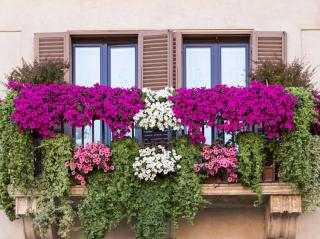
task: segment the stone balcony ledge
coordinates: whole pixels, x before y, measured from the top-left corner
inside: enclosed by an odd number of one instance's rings
[[[293,190],[289,184],[283,183],[261,183],[262,193],[265,198],[264,209],[265,207],[265,239],[296,239],[296,231],[297,217],[302,213],[301,196]],[[10,194],[15,198],[16,206],[16,215],[23,218],[25,237],[26,239],[33,238],[31,239],[40,238],[34,228],[31,220],[28,216],[28,212],[32,212],[36,211],[36,203],[37,205],[36,193],[31,197],[16,191]],[[228,183],[217,183],[215,184],[202,184],[202,195],[208,197],[226,197],[230,198],[239,196],[244,197],[251,197],[256,195],[251,189],[244,187],[238,183],[226,184]],[[83,197],[88,194],[88,189],[83,186],[73,186],[71,189],[71,195],[74,197]],[[44,238],[49,239],[53,238],[54,232],[49,231],[48,235]],[[236,200],[232,202],[236,204]]]

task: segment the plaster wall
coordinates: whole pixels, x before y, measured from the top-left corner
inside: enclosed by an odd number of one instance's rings
[[[6,82],[5,75],[14,67],[20,64],[22,57],[28,61],[33,60],[33,33],[38,32],[58,32],[70,30],[169,29],[252,29],[260,31],[286,31],[288,38],[287,45],[288,60],[292,61],[295,57],[304,58],[314,67],[320,65],[320,0],[314,0],[220,0],[129,0],[123,1],[105,0],[0,0],[0,82]],[[177,233],[178,238],[189,239],[216,239],[262,239],[264,222],[262,209],[207,209],[198,216],[193,227],[182,223]],[[299,218],[297,239],[320,239],[320,210],[304,214]],[[22,226],[21,221],[9,222],[4,215],[0,212],[0,239],[18,239],[23,238]],[[133,237],[128,228],[124,225],[116,232],[112,232],[107,238],[125,239]],[[315,84],[320,90],[320,68],[313,79]],[[72,238],[81,238],[81,231],[75,231]],[[0,86],[0,97],[5,96],[4,87]]]

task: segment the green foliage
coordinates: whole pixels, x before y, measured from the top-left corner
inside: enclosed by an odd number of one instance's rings
[[[85,238],[90,239],[97,239],[104,238],[106,233],[112,229],[116,228],[122,220],[126,218],[132,223],[133,230],[135,234],[135,238],[142,239],[147,239],[151,238],[160,239],[164,239],[168,237],[169,225],[177,226],[178,220],[185,219],[192,222],[203,202],[199,179],[193,168],[194,163],[199,154],[199,149],[195,146],[186,138],[179,139],[176,143],[176,150],[183,157],[180,163],[181,169],[176,173],[162,177],[158,176],[156,181],[150,182],[141,181],[134,174],[134,170],[132,166],[135,159],[139,154],[139,146],[135,140],[130,138],[126,138],[121,140],[117,140],[112,143],[112,163],[117,168],[114,172],[105,174],[100,172],[90,175],[88,181],[89,195],[84,199],[79,207],[79,215],[82,227],[85,232]]]
[[[29,190],[33,187],[34,181],[33,173],[34,171],[33,155],[34,151],[32,138],[29,133],[20,134],[16,123],[11,120],[11,115],[15,108],[13,104],[13,100],[16,96],[16,92],[10,91],[4,101],[0,106],[0,201],[11,221],[15,218],[13,201],[8,194],[7,188],[10,183],[13,189],[17,189],[22,192],[27,194]]]
[[[130,206],[132,211],[131,218],[133,218],[133,228],[135,235],[135,239],[145,239],[149,238],[162,239],[166,239],[169,231],[168,224],[169,226],[169,219],[170,211],[173,205],[171,205],[171,196],[173,192],[173,188],[171,184],[172,179],[169,175],[165,177],[152,182],[145,182],[141,183],[140,188],[136,192]]]
[[[320,206],[320,136],[316,136],[312,135],[314,136],[310,136],[309,143],[307,148],[308,158],[309,167],[308,167],[310,175],[309,175],[308,179],[309,180],[304,183],[304,187],[302,192],[303,198],[303,205],[306,210],[315,209]]]
[[[35,225],[41,234],[46,234],[48,228],[51,224],[55,224],[59,227],[58,235],[63,238],[69,238],[73,221],[73,210],[71,204],[71,199],[70,188],[71,184],[68,171],[64,164],[72,158],[73,148],[72,140],[69,136],[59,135],[55,138],[49,139],[42,141],[40,147],[43,153],[42,164],[42,171],[39,186],[40,194],[37,203],[37,211],[35,215],[34,222]]]
[[[198,174],[194,172],[194,165],[196,161],[200,155],[200,151],[199,147],[192,144],[189,138],[185,136],[178,138],[175,147],[177,154],[182,156],[182,161],[178,164],[182,167],[177,172],[174,178],[173,187],[172,204],[175,205],[172,209],[172,221],[176,224],[177,220],[181,218],[186,219],[190,223],[192,223],[200,208],[205,202],[201,194],[201,189],[200,178]]]
[[[241,184],[249,187],[253,189],[257,194],[258,198],[258,202],[260,203],[262,199],[262,192],[260,184],[262,176],[264,163],[266,162],[267,157],[266,150],[265,145],[266,147],[266,140],[261,136],[257,135],[254,133],[245,133],[237,136],[237,140],[239,145],[239,149],[238,164],[237,169],[240,175],[239,179]]]
[[[8,79],[15,82],[24,83],[40,84],[63,83],[64,81],[64,75],[69,65],[60,61],[53,61],[48,60],[40,64],[36,59],[33,63],[26,63],[22,58],[22,66],[16,68],[9,74]]]
[[[200,180],[198,176],[194,171],[194,164],[200,153],[198,147],[194,146],[187,137],[182,137],[175,142],[175,144],[177,153],[183,157],[179,163],[181,167],[175,174],[168,175],[162,178],[158,177],[156,181],[152,182],[145,182],[141,181],[139,189],[136,192],[132,201],[132,205],[131,216],[134,222],[133,227],[136,238],[141,239],[153,238],[158,239],[163,239],[168,238],[169,226],[171,222],[173,227],[177,227],[179,219],[185,219],[191,223],[204,202],[201,193]]]
[[[104,238],[106,233],[118,226],[122,219],[124,219],[127,215],[127,206],[130,204],[131,198],[137,187],[138,182],[134,175],[132,164],[138,155],[139,146],[135,140],[130,138],[126,138],[121,140],[117,140],[112,143],[112,164],[114,164],[116,168],[114,172],[105,174],[106,173],[96,173],[89,176],[87,186],[89,190],[88,196],[84,199],[79,207],[79,215],[82,227],[85,233],[85,238],[92,239]]]
[[[295,59],[294,61],[288,64],[284,63],[283,61],[279,61],[275,62],[269,61],[260,62],[261,64],[251,75],[251,79],[262,81],[260,82],[277,85],[282,85],[286,87],[302,87],[309,90],[313,90],[313,86],[311,82],[313,76],[315,72],[315,69],[313,69],[309,66],[304,63],[303,60]]]
[[[282,181],[291,183],[303,196],[305,204],[304,205],[306,209],[312,206],[310,202],[314,200],[315,195],[317,195],[317,191],[319,190],[318,185],[320,178],[316,179],[314,175],[318,175],[320,148],[316,143],[320,141],[317,138],[318,136],[313,137],[310,132],[310,126],[313,121],[316,114],[315,111],[313,102],[314,102],[313,96],[303,88],[288,88],[288,91],[292,93],[296,97],[300,99],[297,106],[294,119],[295,127],[294,131],[287,133],[282,139],[275,153],[280,165],[279,178]],[[311,189],[312,188],[314,184],[315,187]]]

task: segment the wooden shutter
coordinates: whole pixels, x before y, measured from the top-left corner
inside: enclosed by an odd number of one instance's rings
[[[276,61],[282,59],[286,63],[286,32],[266,31],[256,31],[252,33],[251,42],[251,57],[253,70],[257,67],[261,61]]]
[[[54,60],[70,63],[71,55],[70,47],[71,43],[70,36],[67,32],[59,32],[57,33],[35,33],[35,59],[41,63],[49,60],[56,61]],[[65,78],[66,82],[71,82],[71,71],[69,67],[69,72],[65,73]]]
[[[153,90],[158,90],[162,89],[171,84],[172,78],[172,60],[171,56],[172,42],[171,37],[168,30],[162,31],[142,31],[139,35],[139,65],[140,67],[139,78],[141,81],[141,87],[145,88],[149,88]]]
[[[173,32],[173,38],[172,36],[173,41],[172,54],[172,64],[173,68],[172,75],[172,87],[176,89],[181,88],[182,86],[182,36],[181,32]]]

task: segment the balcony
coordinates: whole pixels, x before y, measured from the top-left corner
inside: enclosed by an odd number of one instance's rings
[[[10,195],[15,201],[15,217],[22,217],[27,238],[40,238],[38,229],[49,238],[54,238],[56,233],[51,226],[41,225],[36,221],[53,199],[54,218],[61,216],[60,207],[65,207],[72,211],[72,204],[64,203],[70,199],[83,198],[91,201],[83,206],[94,205],[96,194],[104,200],[112,200],[119,195],[119,207],[125,213],[135,210],[134,216],[137,223],[148,208],[149,196],[162,199],[153,207],[160,211],[164,202],[169,207],[175,205],[171,200],[180,205],[168,211],[180,210],[179,215],[194,215],[203,203],[202,197],[224,207],[239,205],[252,206],[256,203],[265,209],[266,238],[295,239],[297,216],[302,213],[302,203],[309,192],[304,189],[316,185],[315,171],[317,167],[313,159],[317,153],[312,150],[319,140],[308,131],[313,119],[312,113],[305,113],[313,108],[313,99],[308,92],[298,89],[289,91],[277,86],[267,86],[257,82],[248,87],[241,88],[221,86],[211,89],[168,89],[158,92],[148,90],[111,88],[102,86],[84,87],[69,85],[33,85],[10,82],[11,94],[2,105],[7,120],[11,123],[14,135],[21,143],[19,150],[14,151],[13,142],[5,155],[17,168],[8,165],[6,169],[11,183]],[[78,215],[89,225],[94,218],[88,219],[87,213],[95,207],[82,209]],[[22,193],[20,182],[26,190],[25,182],[21,174],[31,178],[27,188],[29,193]],[[163,213],[164,229],[168,221],[177,219],[168,212]],[[265,166],[272,167],[271,179],[263,180]],[[12,142],[9,134],[3,134],[1,143]],[[20,153],[23,148],[24,160],[10,156]],[[28,213],[35,214],[36,228],[32,223]],[[209,144],[204,144],[208,137],[213,141]],[[216,183],[208,183],[209,179],[217,179]],[[303,144],[297,146],[297,136]],[[95,226],[85,228],[85,234]],[[136,202],[131,208],[126,204]],[[211,134],[205,131],[210,126]],[[184,205],[192,205],[187,210]],[[152,222],[147,227],[154,228]],[[146,198],[141,198],[145,192]]]

